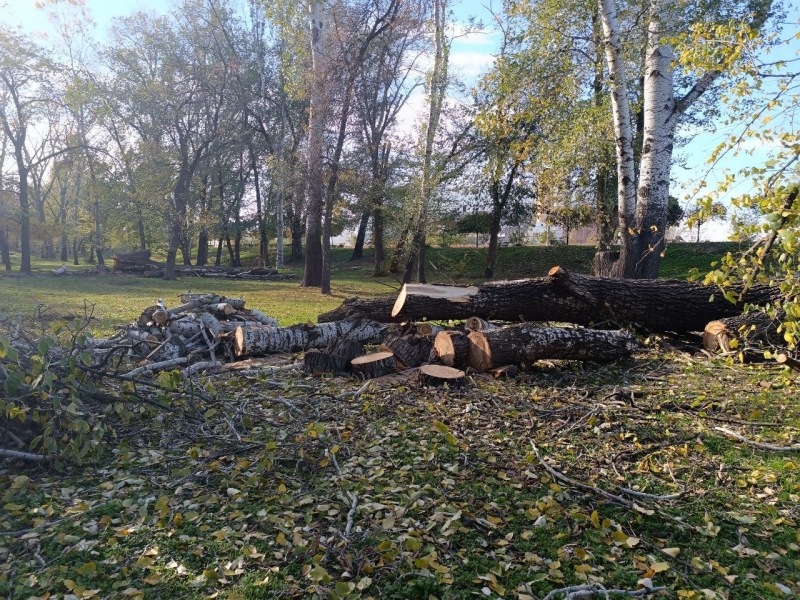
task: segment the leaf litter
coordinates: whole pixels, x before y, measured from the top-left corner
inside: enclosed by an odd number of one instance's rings
[[[555,598],[603,596],[703,598],[780,598],[800,594],[800,457],[791,449],[800,434],[796,386],[785,372],[767,364],[741,367],[655,352],[613,365],[541,364],[510,381],[475,375],[464,390],[419,388],[412,375],[375,382],[304,378],[291,366],[258,367],[209,375],[201,380],[212,401],[204,406],[175,404],[170,413],[139,405],[133,418],[117,421],[111,434],[111,451],[103,461],[61,473],[10,463],[0,473],[0,593],[9,598],[290,598]],[[720,430],[721,426],[753,442],[788,448],[780,453],[747,443]]]

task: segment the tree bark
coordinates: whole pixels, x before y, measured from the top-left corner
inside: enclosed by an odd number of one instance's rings
[[[762,286],[750,289],[740,303],[734,304],[727,301],[718,289],[680,280],[616,280],[568,273],[556,266],[547,277],[513,281],[494,282],[468,287],[421,285],[405,285],[394,304],[388,299],[361,300],[355,299],[346,300],[341,307],[319,316],[319,322],[343,319],[355,315],[384,322],[424,319],[435,320],[465,319],[474,316],[489,320],[568,322],[586,326],[607,323],[611,325],[634,324],[652,331],[701,331],[709,321],[741,314],[745,303],[763,305],[779,297],[779,290]]]
[[[308,137],[308,195],[306,219],[306,249],[303,287],[321,287],[323,274],[322,221],[324,205],[323,172],[324,134],[327,105],[324,74],[327,62],[325,52],[325,38],[327,27],[324,3],[318,0],[311,0],[309,4],[313,82],[310,97]]]
[[[315,326],[299,325],[283,328],[277,328],[269,326],[259,327],[240,327],[236,329],[234,337],[234,352],[237,357],[274,353],[303,351],[312,348],[325,348],[333,339],[347,335],[351,338],[365,344],[378,344],[383,340],[386,330],[385,326],[375,322],[354,319],[331,323],[326,323]]]
[[[370,215],[370,210],[365,210],[362,214],[360,221],[353,252],[349,261],[361,260],[363,257],[363,252]]]
[[[466,365],[478,371],[484,371],[497,367],[525,362],[532,363],[541,359],[592,360],[600,361],[613,360],[630,355],[638,346],[634,336],[624,331],[608,331],[587,329],[539,327],[535,325],[524,323],[490,331],[473,332],[468,335],[469,345]]]
[[[10,271],[12,270],[10,256],[10,251],[9,246],[7,241],[6,232],[1,226],[0,228],[0,258],[5,268],[5,270]]]

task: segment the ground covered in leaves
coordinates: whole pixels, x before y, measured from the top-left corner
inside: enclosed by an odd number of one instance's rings
[[[800,459],[797,444],[800,425],[796,375],[772,365],[733,366],[683,354],[653,351],[614,365],[542,364],[510,381],[475,375],[464,390],[421,389],[412,375],[364,383],[345,379],[310,379],[291,366],[253,368],[209,376],[204,380],[211,402],[176,401],[167,412],[146,404],[135,406],[133,416],[114,424],[109,452],[99,463],[62,470],[6,462],[0,474],[0,593],[3,598],[205,598],[285,598],[314,595],[324,598],[563,598],[556,590],[577,586],[623,590],[674,598],[777,598],[800,594]],[[717,428],[788,449],[762,450]]]

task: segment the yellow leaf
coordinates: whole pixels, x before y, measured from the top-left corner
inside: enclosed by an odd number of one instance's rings
[[[439,433],[446,434],[450,432],[449,428],[443,423],[441,421],[435,420],[432,422]]]
[[[669,564],[664,562],[658,562],[651,564],[650,567],[653,571],[655,573],[659,573],[665,571],[669,569]]]
[[[279,545],[284,546],[290,545],[284,533],[283,532],[279,532],[276,538],[276,541]]]
[[[680,552],[680,548],[678,547],[671,547],[669,548],[663,548],[662,551],[665,554],[672,557],[677,557]]]

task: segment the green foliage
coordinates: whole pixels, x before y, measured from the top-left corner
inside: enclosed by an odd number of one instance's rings
[[[22,352],[12,344],[12,338],[0,336],[0,365],[5,374],[2,382],[5,400],[0,400],[0,422],[12,432],[15,428],[15,421],[26,429],[38,433],[30,440],[29,449],[58,460],[61,465],[63,461],[79,463],[98,458],[102,452],[102,442],[106,432],[104,421],[107,413],[113,411],[120,412],[120,407],[110,406],[108,411],[98,413],[88,409],[85,403],[91,387],[82,368],[91,365],[91,355],[83,350],[86,341],[85,324],[76,321],[71,323],[64,321],[54,325],[51,335],[40,339],[31,353]]]
[[[462,234],[473,233],[484,234],[489,233],[492,219],[492,214],[485,212],[478,212],[465,215],[457,222],[457,231]]]

